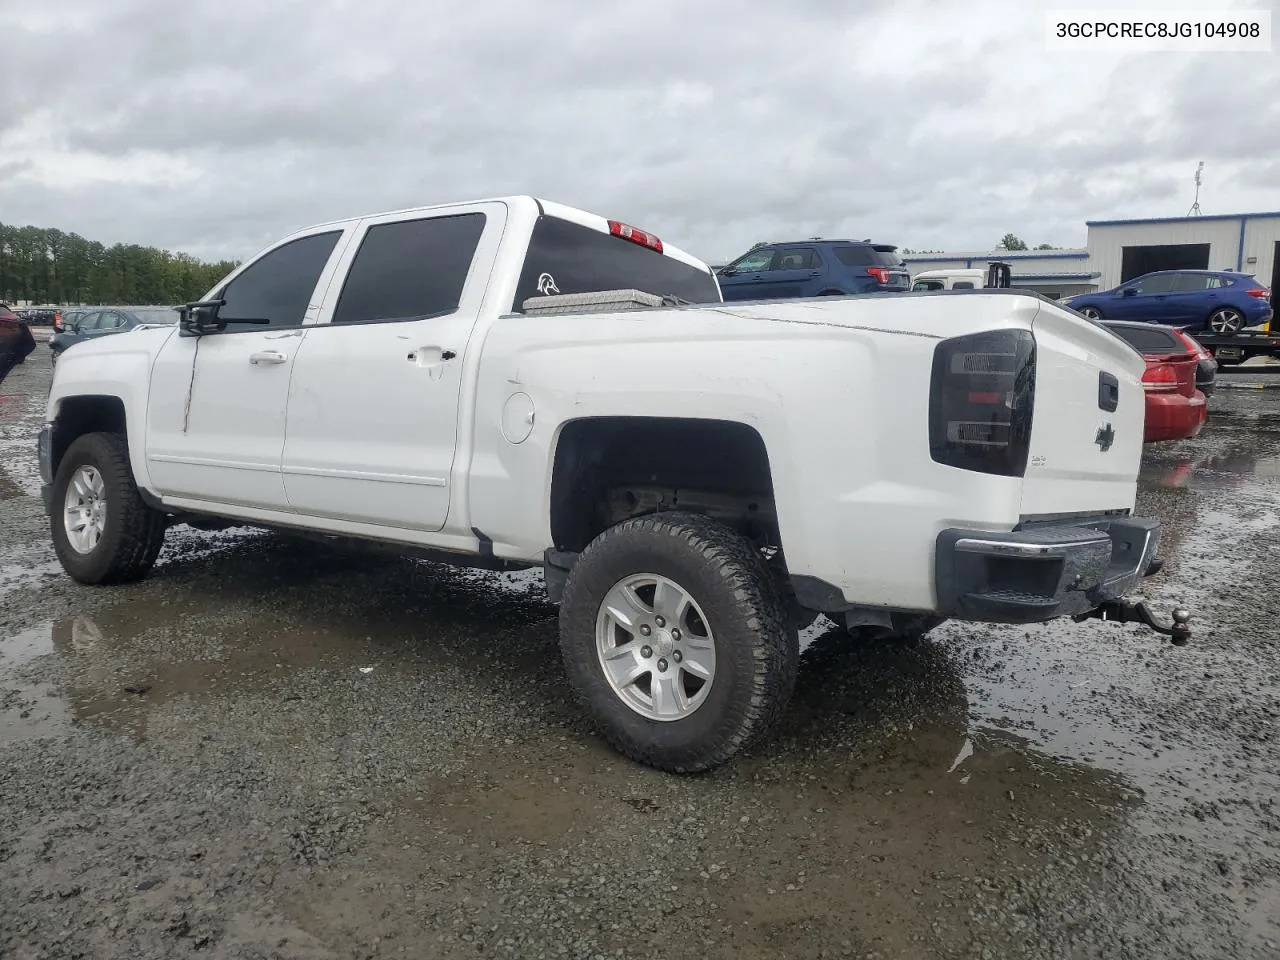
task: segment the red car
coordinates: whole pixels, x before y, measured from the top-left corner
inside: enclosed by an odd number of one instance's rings
[[[24,362],[26,357],[34,350],[35,344],[34,339],[27,324],[9,308],[7,304],[0,302],[0,381],[2,381],[15,366]]]
[[[1197,376],[1204,377],[1201,367],[1202,349],[1197,342],[1177,328],[1141,322],[1100,321],[1100,323],[1143,355],[1146,365],[1142,380],[1146,394],[1145,443],[1186,439],[1198,435],[1207,419],[1207,403],[1205,395],[1197,384]]]

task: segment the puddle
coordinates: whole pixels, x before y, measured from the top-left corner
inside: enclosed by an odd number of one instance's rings
[[[36,658],[51,653],[53,649],[51,625],[47,623],[0,640],[0,746],[21,741],[62,735],[69,729],[71,720],[69,707],[48,684],[29,684],[15,677],[21,668]]]

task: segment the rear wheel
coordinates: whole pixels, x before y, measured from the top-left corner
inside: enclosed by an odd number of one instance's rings
[[[673,512],[634,518],[608,529],[587,546],[569,574],[560,610],[561,653],[571,682],[610,744],[628,757],[655,768],[680,773],[706,770],[726,761],[770,727],[789,702],[797,673],[798,641],[783,596],[759,551],[750,541],[721,524],[699,515]]]
[[[165,516],[144,504],[133,479],[125,439],[118,434],[101,432],[82,435],[71,444],[59,463],[50,500],[51,530],[55,551],[65,571],[76,581],[87,584],[117,584],[138,580],[150,570],[162,546],[165,529]]]
[[[1243,328],[1245,321],[1244,314],[1232,307],[1222,307],[1213,311],[1208,317],[1207,322],[1208,329],[1213,332],[1225,336],[1233,336]]]

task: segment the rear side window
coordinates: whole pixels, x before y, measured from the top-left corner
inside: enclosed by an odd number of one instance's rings
[[[561,218],[542,215],[534,226],[512,309],[521,313],[526,299],[542,295],[562,295],[632,288],[658,296],[672,295],[694,303],[719,302],[721,298],[711,273],[629,241]]]
[[[843,245],[834,248],[835,255],[844,265],[852,267],[869,266],[877,265],[882,266],[902,266],[903,262],[896,250],[885,246],[863,245]]]
[[[1201,274],[1179,274],[1174,277],[1174,281],[1171,288],[1171,292],[1201,292],[1211,286],[1216,286],[1216,283],[1210,283],[1217,279]]]
[[[775,270],[810,269],[818,269],[822,267],[822,262],[815,250],[808,248],[779,249],[774,258],[771,269]]]
[[[219,310],[219,319],[229,324],[246,323],[242,330],[297,326],[301,324],[321,274],[340,236],[341,230],[301,238],[270,251],[249,266],[226,286],[221,295],[225,303]],[[251,326],[245,321],[257,321]]]
[[[448,314],[458,309],[465,283],[485,224],[485,215],[480,212],[375,225],[369,228],[353,261],[334,312],[332,324],[418,319]]]
[[[1107,327],[1112,333],[1124,340],[1140,352],[1146,354],[1169,354],[1186,352],[1185,346],[1172,334],[1162,330],[1130,327]]]

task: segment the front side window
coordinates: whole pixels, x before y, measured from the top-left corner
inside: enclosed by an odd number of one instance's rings
[[[103,313],[99,311],[86,314],[76,322],[76,327],[77,331],[82,332],[97,329]]]
[[[456,312],[487,217],[479,212],[373,225],[368,229],[348,273],[332,319],[334,324],[413,320]]]
[[[728,269],[735,273],[755,273],[769,270],[774,253],[770,247],[750,252],[729,265]]]
[[[1140,294],[1168,293],[1171,289],[1174,281],[1174,274],[1156,274],[1134,281],[1130,286]]]
[[[221,297],[225,302],[219,309],[218,317],[233,331],[296,326],[301,325],[319,279],[342,232],[333,231],[301,238],[272,250],[250,265],[224,288]]]

